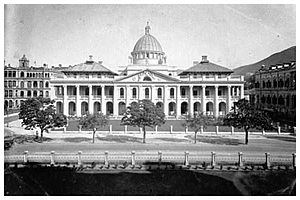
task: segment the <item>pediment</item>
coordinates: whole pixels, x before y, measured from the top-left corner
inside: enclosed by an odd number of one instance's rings
[[[145,70],[125,77],[123,77],[119,79],[115,81],[117,82],[175,82],[179,81],[178,79],[171,77],[168,76],[164,74],[157,72],[149,70]]]

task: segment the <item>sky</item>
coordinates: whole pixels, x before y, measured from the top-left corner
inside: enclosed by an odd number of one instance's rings
[[[38,66],[45,63],[52,67],[61,64],[65,66],[78,64],[87,60],[90,54],[95,61],[103,61],[103,65],[117,71],[118,66],[128,65],[128,57],[138,39],[144,35],[144,29],[148,20],[151,28],[150,32],[160,43],[167,57],[167,64],[181,69],[185,69],[192,66],[193,61],[200,61],[202,55],[207,55],[210,61],[231,69],[256,62],[274,53],[296,45],[296,6],[291,4],[251,5],[226,4],[222,5],[159,5],[155,4],[145,5],[69,5],[5,5],[4,16],[4,57],[6,66],[9,62],[13,66],[17,66],[19,58],[24,54],[30,60],[30,64],[34,66],[34,60]]]

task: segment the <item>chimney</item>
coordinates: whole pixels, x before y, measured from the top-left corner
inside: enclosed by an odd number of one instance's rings
[[[197,61],[193,61],[193,65],[197,65],[199,62]]]
[[[207,56],[202,56],[201,64],[202,63],[208,63],[210,61],[207,60]]]

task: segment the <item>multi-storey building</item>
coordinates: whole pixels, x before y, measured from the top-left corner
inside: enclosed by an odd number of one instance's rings
[[[50,82],[51,70],[44,65],[43,67],[35,67],[29,66],[29,61],[24,55],[19,61],[19,67],[12,67],[9,65],[4,67],[4,88],[5,86],[4,94],[4,98],[5,108],[11,110],[18,109],[21,103],[28,98],[36,97],[41,96],[46,97],[50,97]]]
[[[250,102],[254,104],[259,108],[263,109],[270,112],[271,114],[275,114],[280,115],[281,119],[290,121],[295,123],[296,115],[296,61],[291,61],[290,63],[286,63],[268,66],[264,66],[254,74],[255,82],[254,87],[251,91]]]
[[[70,116],[82,116],[88,112],[91,113],[102,112],[116,118],[121,117],[130,103],[143,99],[149,99],[157,105],[162,107],[166,115],[167,119],[179,119],[183,116],[189,113],[200,112],[217,117],[225,115],[231,109],[233,102],[237,101],[244,96],[244,83],[243,76],[231,76],[232,70],[226,68],[213,63],[208,60],[207,56],[203,56],[201,62],[194,62],[194,65],[186,70],[178,70],[176,66],[168,66],[166,57],[158,40],[150,34],[150,27],[148,24],[145,29],[145,33],[136,43],[129,59],[129,65],[121,67],[118,74],[103,66],[102,62],[93,61],[92,56],[87,61],[64,70],[58,75],[52,78],[50,83],[51,93],[51,97],[56,100],[57,112]]]

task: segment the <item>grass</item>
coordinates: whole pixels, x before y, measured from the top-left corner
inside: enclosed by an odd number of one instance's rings
[[[296,137],[292,137],[282,136],[276,135],[278,136],[267,135],[265,135],[263,136],[269,139],[275,139],[283,141],[292,142],[296,142]]]
[[[116,195],[124,196],[131,195],[166,195],[175,196],[182,195],[212,195],[216,196],[221,195],[289,195],[295,179],[295,171],[250,171],[246,172],[220,171],[210,171],[170,170],[153,170],[136,173],[119,170],[112,172],[101,173],[101,171],[93,170],[85,171],[87,170],[79,171],[75,169],[63,167],[38,167],[34,168],[13,168],[5,170],[4,185],[4,194],[7,195],[107,195],[105,196]]]
[[[239,139],[232,138],[228,138],[219,136],[197,136],[197,142],[207,143],[211,144],[226,145],[239,145],[244,144],[242,140],[241,142]],[[186,136],[187,139],[194,141],[194,136],[188,135],[190,136]]]

